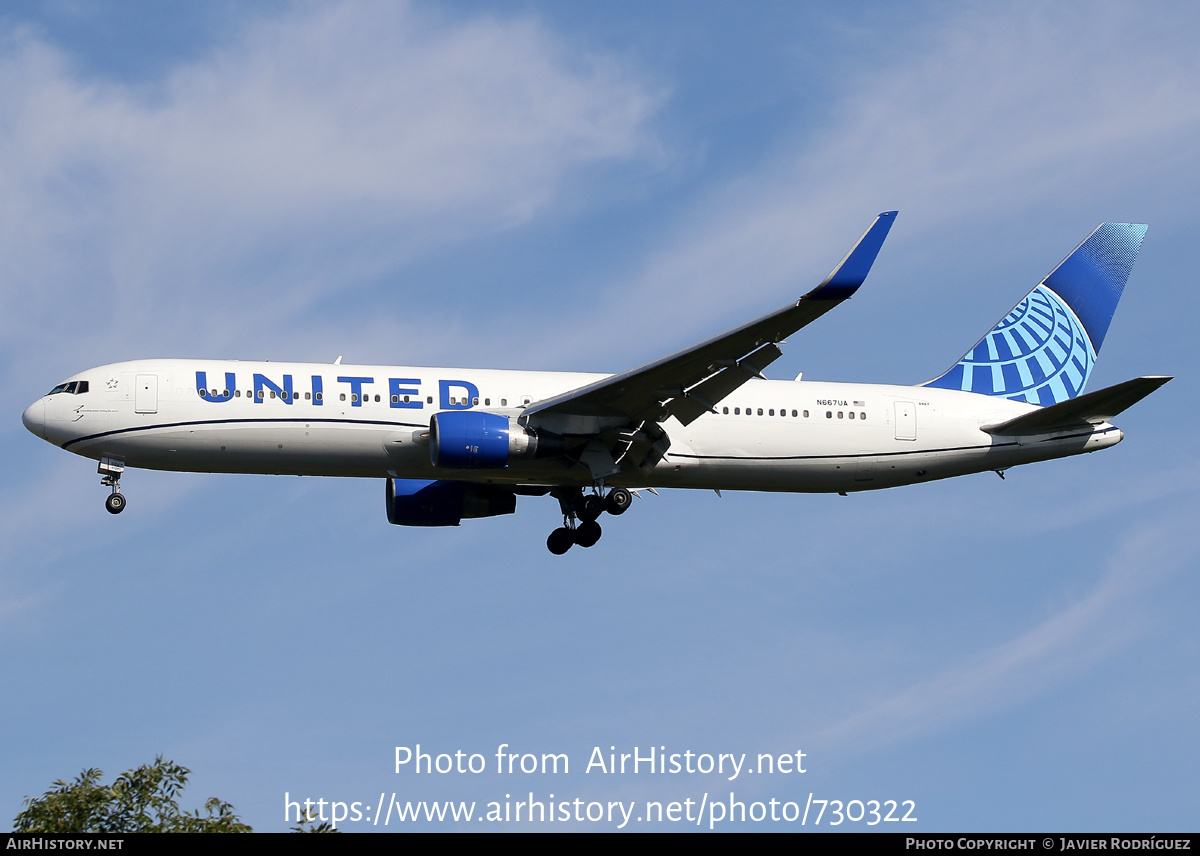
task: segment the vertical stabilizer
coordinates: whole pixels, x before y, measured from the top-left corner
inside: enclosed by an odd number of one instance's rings
[[[947,373],[923,385],[1005,397],[1047,406],[1076,397],[1086,385],[1148,226],[1137,224],[1104,223],[1096,229]]]

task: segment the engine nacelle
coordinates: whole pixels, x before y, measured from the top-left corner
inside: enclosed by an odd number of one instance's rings
[[[436,481],[388,478],[386,489],[387,517],[390,524],[412,526],[458,526],[461,519],[487,517],[515,513],[516,495],[511,489],[489,485],[481,485],[443,480]]]
[[[435,414],[430,421],[429,445],[431,462],[436,467],[456,469],[507,468],[509,460],[537,456],[538,437],[529,433],[511,417],[480,411],[452,411]]]

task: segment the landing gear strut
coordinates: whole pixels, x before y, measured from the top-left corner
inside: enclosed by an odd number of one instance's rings
[[[110,458],[102,458],[98,467],[98,473],[103,476],[101,482],[102,486],[111,487],[111,492],[105,501],[105,507],[108,512],[115,515],[121,513],[126,506],[126,499],[120,490],[120,480],[124,467],[123,461]]]
[[[632,493],[624,488],[611,489],[606,495],[596,492],[585,495],[580,488],[551,491],[559,500],[564,522],[563,526],[554,530],[547,539],[547,546],[551,553],[561,556],[576,544],[587,549],[597,543],[602,534],[601,526],[595,521],[604,512],[617,516],[628,509],[633,499]]]

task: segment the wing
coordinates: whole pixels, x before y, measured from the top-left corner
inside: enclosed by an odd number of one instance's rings
[[[672,415],[687,425],[761,371],[782,353],[777,344],[853,295],[865,279],[898,212],[880,213],[876,221],[825,280],[798,300],[778,310],[718,336],[648,364],[530,405],[524,414],[540,424],[549,416],[607,417],[627,420],[662,419]]]
[[[613,464],[605,463],[598,468],[612,472],[633,454],[633,465],[644,465],[652,446],[664,451],[662,428],[657,424],[672,416],[685,425],[714,409],[715,405],[750,379],[761,376],[762,370],[781,355],[780,342],[853,295],[866,277],[898,212],[882,212],[841,262],[816,288],[780,309],[706,341],[637,368],[532,404],[523,414],[523,423],[570,437],[598,436],[603,432],[622,432],[622,440],[588,444],[594,454],[602,446],[614,451]]]

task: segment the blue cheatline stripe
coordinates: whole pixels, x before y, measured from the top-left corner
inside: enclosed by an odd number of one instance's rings
[[[112,430],[84,436],[68,441],[60,447],[65,449],[74,444],[117,435],[162,429],[195,426],[207,426],[223,424],[249,424],[308,423],[385,426],[403,428],[427,428],[428,424],[372,420],[341,419],[335,418],[299,418],[259,418],[198,420],[157,424]]]
[[[864,458],[893,458],[960,451],[984,450],[1015,446],[1020,444],[1016,440],[999,443],[908,450],[895,452],[877,452],[869,454],[847,454],[795,456],[729,456],[667,453],[673,458],[683,458],[701,461],[768,461],[809,460],[840,460]],[[1084,431],[1058,436],[1049,437],[1038,442],[1055,442],[1110,433],[1119,429],[1112,427],[1097,431]]]

